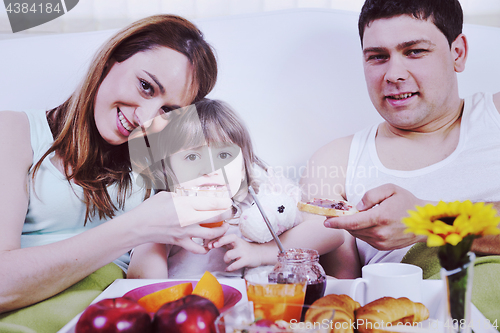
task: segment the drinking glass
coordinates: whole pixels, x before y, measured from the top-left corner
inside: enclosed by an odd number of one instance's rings
[[[250,270],[244,275],[248,300],[254,303],[254,315],[256,320],[262,319],[266,319],[274,321],[279,320],[284,320],[289,322],[293,320],[300,321],[302,308],[304,301],[307,284],[307,277],[304,275],[296,275],[294,279],[288,279],[286,283],[268,282],[268,276],[274,267],[261,267]]]
[[[190,188],[178,187],[175,190],[176,193],[183,196],[211,197],[223,198],[224,197],[230,197],[229,192],[226,188],[222,187],[214,186],[204,186],[202,187],[194,187]],[[219,222],[204,223],[200,223],[200,226],[211,228],[218,227],[222,225],[224,221],[217,221]]]

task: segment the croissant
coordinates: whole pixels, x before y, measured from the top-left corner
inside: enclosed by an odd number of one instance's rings
[[[354,329],[355,319],[354,311],[360,307],[360,304],[347,295],[341,295],[329,294],[315,301],[307,311],[305,315],[305,322],[324,324],[327,323],[329,328],[331,328],[330,332],[341,333],[353,333]],[[332,319],[333,310],[335,310],[334,316]]]
[[[403,297],[401,298],[383,297],[367,304],[355,311],[357,328],[360,333],[364,333],[369,332],[374,333],[387,332],[382,328],[389,326],[393,326],[399,323],[416,323],[425,320],[429,317],[429,311],[423,304],[413,302],[407,298]]]

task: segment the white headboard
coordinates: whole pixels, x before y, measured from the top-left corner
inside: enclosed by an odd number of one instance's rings
[[[220,72],[217,85],[209,97],[222,99],[230,103],[244,119],[251,132],[257,154],[269,164],[287,169],[289,177],[298,177],[300,169],[315,150],[335,138],[347,135],[381,120],[369,100],[362,69],[360,44],[357,29],[357,13],[331,10],[301,9],[201,20],[195,22],[215,49],[218,57]],[[59,104],[69,96],[81,78],[94,52],[114,31],[100,31],[88,33],[67,34],[0,40],[0,110],[49,109]],[[500,67],[498,62],[500,51],[500,28],[466,25],[464,31],[470,41],[470,53],[466,70],[459,75],[460,94],[464,96],[480,91],[500,92]]]

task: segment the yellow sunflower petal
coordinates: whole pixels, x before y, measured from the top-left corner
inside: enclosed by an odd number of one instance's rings
[[[446,243],[444,239],[438,235],[430,234],[427,239],[427,246],[430,247],[435,247],[444,245]]]
[[[493,235],[500,234],[500,218],[497,213],[492,204],[486,204],[482,202],[476,203],[467,200],[462,202],[456,201],[448,203],[441,201],[435,205],[427,204],[424,206],[416,206],[414,210],[408,210],[408,217],[402,219],[402,221],[407,227],[405,232],[423,235],[427,235],[427,246],[441,246],[447,243],[455,246],[463,240],[463,238],[469,235]],[[449,225],[442,220],[448,221],[447,217],[455,217],[453,225]]]
[[[500,234],[500,229],[497,227],[488,227],[483,230],[482,235],[496,235]]]
[[[436,220],[433,225],[431,231],[435,234],[446,234],[450,232],[453,232],[454,228],[454,227],[447,224],[439,220]]]
[[[454,246],[455,246],[464,239],[457,234],[449,234],[445,239],[446,243],[448,243]]]

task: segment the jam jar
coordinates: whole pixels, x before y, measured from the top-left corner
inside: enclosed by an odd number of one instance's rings
[[[308,249],[294,248],[278,254],[278,262],[274,267],[273,271],[269,275],[269,282],[286,283],[290,283],[289,279],[294,276],[301,275],[305,275],[307,278],[307,284],[304,305],[310,305],[316,300],[324,296],[326,285],[326,275],[324,270],[319,263],[319,254],[316,250]]]

